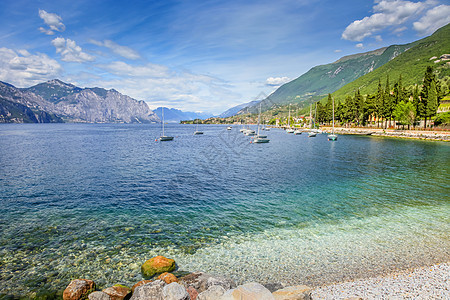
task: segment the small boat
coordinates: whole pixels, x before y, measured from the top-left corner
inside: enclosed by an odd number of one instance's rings
[[[170,141],[174,139],[174,137],[170,136],[165,136],[164,128],[165,130],[164,121],[164,107],[162,107],[162,135],[161,135],[159,140],[162,141]]]
[[[270,127],[264,127],[263,130],[268,131],[270,131]]]
[[[296,131],[293,129],[289,128],[285,130],[287,134],[288,133],[293,133]]]
[[[266,135],[260,135],[260,125],[261,107],[261,102],[260,104],[258,120],[258,130],[257,134],[253,137],[252,143],[268,143],[270,141],[267,137]]]
[[[308,137],[316,137],[317,133],[315,132],[310,131],[308,134]]]
[[[332,108],[333,114],[332,113],[333,118],[332,129],[332,134],[330,135],[328,135],[328,141],[336,141],[338,137],[334,132],[334,96],[333,99],[333,110]]]
[[[198,130],[198,120],[197,118],[196,128],[196,132],[195,130],[194,135],[203,135],[203,132]]]
[[[296,131],[295,129],[294,133],[293,131],[294,135],[298,135],[302,134],[302,130],[297,129]]]
[[[228,126],[227,129],[228,130],[232,130],[232,126]]]
[[[244,130],[244,135],[251,136],[255,136],[256,134],[256,132],[254,130],[248,129],[245,131]]]

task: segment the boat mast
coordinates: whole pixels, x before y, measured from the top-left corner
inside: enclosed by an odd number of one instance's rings
[[[289,109],[288,122],[288,126],[290,129],[290,108],[291,104],[289,104]]]
[[[332,108],[333,106],[332,118],[333,118],[332,133],[334,136],[334,117],[335,119],[334,110],[334,98],[333,96]]]
[[[260,101],[259,109],[258,124],[257,136],[259,137],[260,129],[260,124],[261,108],[261,103]]]
[[[162,107],[162,136],[164,136],[164,107]]]
[[[310,129],[312,129],[312,103],[310,106]]]

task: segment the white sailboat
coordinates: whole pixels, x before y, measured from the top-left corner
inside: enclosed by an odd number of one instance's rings
[[[313,131],[312,132],[313,128],[312,109],[312,105],[310,105],[310,132],[308,133],[308,137],[316,137],[317,133]]]
[[[174,139],[174,137],[169,136],[165,136],[165,126],[164,122],[165,124],[164,117],[164,107],[162,107],[162,135],[161,135],[159,140],[162,141],[170,141]]]
[[[198,120],[197,118],[196,128],[196,132],[195,130],[194,135],[203,135],[203,132],[198,130]]]
[[[291,129],[290,126],[290,108],[291,104],[289,104],[289,109],[288,122],[288,126],[286,130],[287,133],[294,133],[294,129]]]
[[[271,140],[267,139],[267,136],[265,135],[260,135],[260,124],[261,108],[261,104],[260,102],[259,114],[258,118],[258,122],[257,135],[255,136],[254,137],[252,142],[255,143],[267,143]]]
[[[332,105],[333,110],[331,111],[333,111],[332,116],[333,120],[332,127],[332,134],[330,135],[328,135],[328,140],[331,141],[336,141],[338,137],[334,132],[334,120],[335,122],[334,117],[335,119],[334,110],[334,96],[333,99],[333,103],[332,101],[333,107]]]

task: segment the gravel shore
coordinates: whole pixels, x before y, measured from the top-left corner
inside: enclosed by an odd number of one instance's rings
[[[450,299],[450,263],[443,263],[428,267],[418,268],[408,272],[400,272],[391,274],[387,276],[380,276],[368,279],[360,280],[332,285],[325,286],[316,288],[312,293],[312,300],[321,299]]]

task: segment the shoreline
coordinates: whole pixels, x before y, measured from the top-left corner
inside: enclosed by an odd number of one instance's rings
[[[450,142],[450,131],[414,130],[400,130],[392,129],[370,128],[355,128],[335,127],[335,133],[345,135],[361,135],[385,137],[403,138],[424,140],[443,141]],[[326,130],[327,132],[331,132],[331,127],[327,126],[321,127],[322,130]]]

